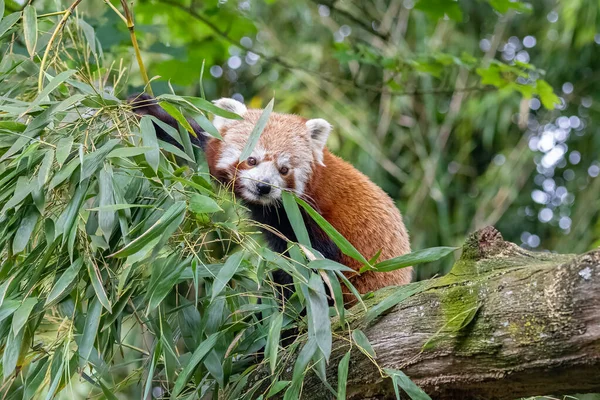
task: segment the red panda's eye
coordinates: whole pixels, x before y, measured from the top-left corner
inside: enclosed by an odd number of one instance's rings
[[[280,173],[283,175],[285,175],[289,172],[289,168],[287,167],[281,167],[280,169]]]
[[[254,166],[258,163],[257,162],[256,158],[252,157],[249,157],[247,160],[248,165],[253,166]]]

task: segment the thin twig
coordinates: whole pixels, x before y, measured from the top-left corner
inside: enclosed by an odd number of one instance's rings
[[[53,43],[58,35],[62,30],[67,21],[68,18],[79,4],[83,0],[75,0],[68,9],[64,11],[63,17],[60,21],[53,33],[46,47],[42,60],[40,64],[40,70],[38,78],[38,91],[42,91],[43,87],[44,69],[50,49],[52,48]]]

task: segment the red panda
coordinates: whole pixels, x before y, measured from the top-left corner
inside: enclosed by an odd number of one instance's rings
[[[240,164],[240,154],[261,114],[261,110],[247,109],[245,105],[233,99],[223,98],[214,102],[218,107],[239,114],[243,120],[232,120],[217,116],[213,123],[223,137],[222,141],[206,135],[194,121],[189,120],[198,137],[194,142],[204,150],[211,174],[222,183],[233,184],[234,192],[248,207],[255,221],[274,228],[290,240],[297,240],[281,204],[281,191],[287,190],[306,200],[368,260],[380,250],[379,262],[410,252],[409,238],[400,213],[386,193],[350,164],[330,153],[324,145],[333,127],[323,119],[307,119],[294,115],[272,113],[251,155]],[[408,284],[411,280],[412,268],[405,268],[385,273],[366,272],[360,275],[354,274],[348,278],[361,294],[388,286]],[[313,248],[326,257],[356,270],[362,267],[361,263],[343,254],[333,242],[310,217],[303,215]],[[178,123],[148,96],[142,95],[132,104],[136,114],[150,114],[175,127]],[[263,232],[270,249],[282,253],[287,249],[286,241],[266,228]],[[291,278],[281,270],[273,279],[280,284],[291,284]],[[170,139],[169,135],[156,125],[157,135],[163,139]],[[353,297],[346,292],[344,301],[351,302]]]

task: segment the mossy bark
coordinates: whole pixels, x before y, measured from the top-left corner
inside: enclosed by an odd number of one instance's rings
[[[402,370],[434,399],[514,399],[522,396],[600,391],[600,249],[580,256],[530,252],[503,240],[499,232],[490,226],[473,234],[464,245],[462,255],[448,275],[429,281],[425,290],[411,296],[384,314],[367,323],[364,312],[357,306],[350,310],[353,314],[351,325],[363,329],[377,354],[377,367],[358,350],[353,350],[349,370],[347,399],[380,399],[395,398],[391,380],[382,376],[380,367]],[[328,382],[335,388],[338,362],[349,349],[348,340],[336,340],[327,372]],[[306,378],[302,393],[306,399],[333,398],[315,375]],[[368,302],[374,304],[399,291],[413,290],[417,283],[398,288],[388,288],[378,292]]]

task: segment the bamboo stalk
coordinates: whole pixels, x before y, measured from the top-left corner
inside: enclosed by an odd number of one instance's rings
[[[139,66],[142,77],[145,83],[148,94],[153,95],[152,89],[150,83],[147,72],[142,59],[141,54],[135,33],[135,25],[133,19],[133,15],[130,9],[125,0],[121,0],[122,5],[125,13],[125,19],[130,35],[136,56],[137,61]]]

